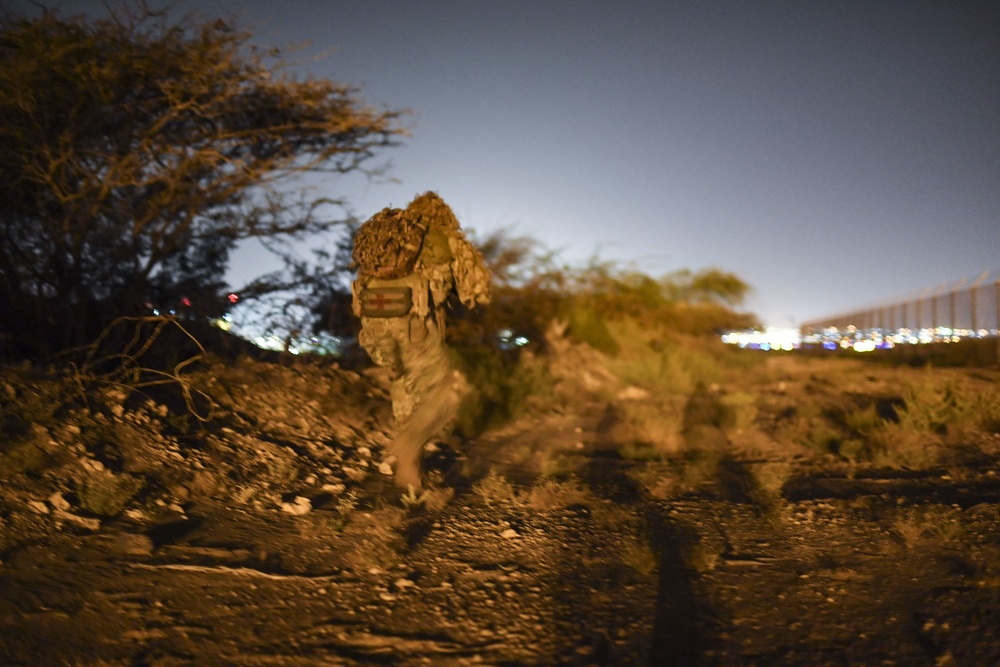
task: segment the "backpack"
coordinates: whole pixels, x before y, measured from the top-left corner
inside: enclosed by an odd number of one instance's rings
[[[363,282],[373,278],[392,279],[404,276],[412,272],[428,226],[417,216],[407,215],[406,210],[385,208],[363,224],[358,230],[355,236],[352,257],[358,272],[358,278]]]

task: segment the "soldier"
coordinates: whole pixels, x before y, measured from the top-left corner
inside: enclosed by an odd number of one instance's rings
[[[471,308],[490,299],[490,274],[481,255],[464,236],[451,209],[436,193],[428,192],[415,198],[404,210],[385,208],[359,227],[352,256],[359,275],[352,285],[352,309],[361,322],[359,342],[375,363],[394,372],[390,393],[397,432],[386,453],[396,459],[395,479],[398,487],[420,490],[423,447],[452,421],[468,388],[465,378],[450,362],[444,341],[445,301],[454,292],[464,305]]]

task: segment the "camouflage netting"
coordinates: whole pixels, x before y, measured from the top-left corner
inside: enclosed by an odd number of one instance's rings
[[[414,199],[405,209],[408,214],[426,224],[428,229],[440,229],[452,234],[461,234],[459,223],[451,208],[434,192],[428,191]]]
[[[405,209],[385,208],[362,225],[355,238],[353,257],[361,285],[373,278],[391,279],[403,277],[413,271],[422,247],[429,232],[442,233],[449,240],[445,261],[449,262],[456,289],[462,302],[471,307],[478,303],[487,303],[490,299],[490,273],[485,267],[482,255],[466,238],[452,209],[435,192],[429,191],[413,199]]]
[[[406,210],[385,208],[363,224],[357,232],[354,243],[353,258],[360,279],[381,278],[386,279],[399,278],[412,272],[417,257],[428,225],[418,216],[408,215]]]

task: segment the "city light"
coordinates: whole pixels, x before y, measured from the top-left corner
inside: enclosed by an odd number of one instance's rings
[[[737,345],[742,348],[757,349],[765,351],[789,351],[799,348],[801,339],[798,329],[770,327],[763,331],[754,330],[728,333],[721,337],[724,343]]]
[[[898,345],[916,345],[936,343],[955,343],[965,340],[1000,336],[1000,329],[956,329],[940,327],[917,329],[903,328],[896,330],[874,329],[860,329],[854,326],[849,326],[844,329],[829,327],[817,332],[802,334],[799,329],[770,327],[764,330],[751,330],[730,332],[721,336],[722,342],[744,348],[765,351],[788,351],[802,348],[834,350],[852,350],[860,353],[871,352],[878,349],[890,349]]]

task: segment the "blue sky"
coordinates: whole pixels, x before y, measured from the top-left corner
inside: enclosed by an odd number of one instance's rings
[[[679,269],[716,267],[736,273],[755,288],[746,306],[769,324],[791,325],[1000,268],[1000,4],[993,2],[597,2],[558,0],[517,1],[264,1],[206,0],[195,4],[202,13],[236,16],[266,44],[310,43],[306,53],[335,52],[298,70],[361,86],[368,103],[413,110],[411,139],[386,154],[394,181],[331,180],[321,186],[347,198],[362,218],[388,205],[401,206],[424,190],[433,189],[452,205],[463,224],[482,234],[504,226],[538,239],[570,263],[597,255],[658,275]],[[256,250],[250,248],[234,257],[232,280],[248,279],[264,265]],[[101,2],[51,2],[68,13],[100,8]]]

